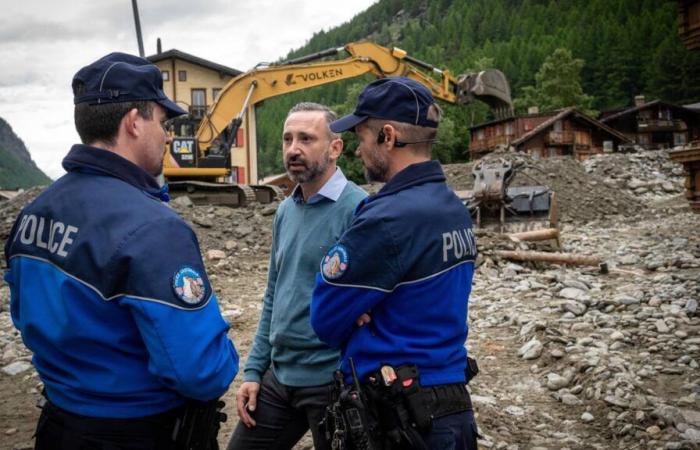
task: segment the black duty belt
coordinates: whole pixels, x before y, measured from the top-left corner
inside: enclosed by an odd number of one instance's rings
[[[63,427],[79,432],[106,433],[123,431],[127,429],[132,432],[141,433],[167,432],[172,433],[173,427],[178,416],[182,413],[183,407],[179,407],[159,414],[149,416],[133,418],[107,418],[84,416],[69,412],[57,406],[48,400],[43,407],[45,415]]]
[[[457,383],[451,384],[432,386],[425,386],[422,388],[425,394],[430,396],[428,407],[433,418],[437,418],[460,412],[473,410],[469,393],[464,383]]]

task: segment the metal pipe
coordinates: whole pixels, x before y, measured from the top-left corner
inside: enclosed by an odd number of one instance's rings
[[[139,54],[141,57],[145,57],[144,47],[143,42],[140,22],[137,3],[137,0],[132,0],[132,5],[135,23],[138,44],[139,50]]]

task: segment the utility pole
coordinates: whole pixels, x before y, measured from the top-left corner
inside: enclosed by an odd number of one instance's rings
[[[132,0],[132,5],[135,23],[136,32],[139,50],[139,54],[141,57],[145,57],[141,28],[137,4],[137,0]]]

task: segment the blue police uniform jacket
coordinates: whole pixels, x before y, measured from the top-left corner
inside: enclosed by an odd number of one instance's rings
[[[195,234],[177,214],[161,201],[167,199],[153,177],[127,160],[109,151],[76,144],[62,162],[67,173],[49,187],[24,209],[15,223],[5,247],[8,268],[5,274],[11,293],[11,316],[26,345],[33,353],[33,362],[43,382],[50,401],[67,411],[86,416],[123,418],[149,416],[184,404],[187,399],[208,400],[216,398],[225,392],[238,370],[238,355],[227,335],[228,325],[221,316],[215,295],[207,278]]]
[[[311,323],[319,338],[332,346],[342,348],[342,369],[349,380],[349,358],[353,359],[360,381],[364,381],[383,364],[395,365],[414,364],[418,366],[422,384],[426,386],[465,382],[468,299],[470,294],[476,254],[476,244],[468,211],[445,182],[445,177],[438,162],[429,161],[411,165],[394,176],[378,193],[367,198],[358,205],[352,224],[321,262],[321,271],[317,274],[311,307]],[[358,327],[354,321],[364,313],[370,313],[371,323]]]

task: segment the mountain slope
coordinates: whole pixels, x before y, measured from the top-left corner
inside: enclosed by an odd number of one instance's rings
[[[21,188],[27,188],[39,185],[47,185],[52,181],[36,165],[32,159],[30,154],[23,142],[13,131],[11,127],[4,119],[0,118],[0,189],[7,190],[13,190]]]

